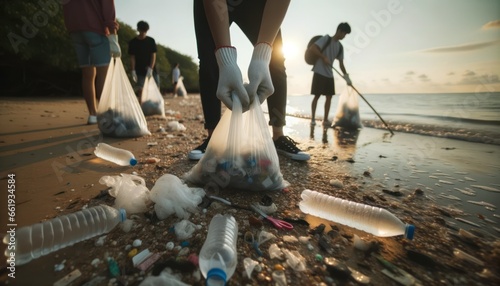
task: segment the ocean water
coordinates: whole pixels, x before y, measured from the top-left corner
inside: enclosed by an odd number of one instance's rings
[[[410,133],[489,144],[500,145],[500,92],[482,92],[477,93],[407,94],[362,94],[364,99],[358,96],[360,116],[363,126],[380,129],[387,129],[366,101],[374,108],[394,132],[401,132]],[[288,95],[287,115],[304,118],[311,118],[311,109],[312,95]],[[318,102],[316,119],[323,119],[325,97],[323,95]],[[339,95],[334,95],[328,119],[332,120],[337,110]],[[268,107],[263,107],[265,111]]]

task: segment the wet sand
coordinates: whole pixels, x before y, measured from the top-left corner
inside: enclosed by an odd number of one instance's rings
[[[323,264],[315,260],[315,255],[332,256],[370,277],[373,285],[398,285],[381,272],[384,267],[374,258],[377,254],[410,273],[424,285],[491,285],[498,281],[500,251],[498,206],[500,202],[500,194],[494,191],[500,189],[500,147],[496,146],[401,133],[391,136],[387,131],[365,128],[356,133],[322,129],[318,125],[311,130],[306,120],[288,117],[285,133],[300,143],[300,147],[312,155],[310,162],[296,162],[280,156],[281,173],[291,185],[285,190],[270,194],[278,208],[277,217],[307,218],[313,228],[321,223],[338,228],[339,236],[334,239],[335,250],[327,253],[318,248],[317,236],[308,234],[309,228],[297,225],[291,233],[278,232],[265,223],[263,229],[274,232],[281,247],[298,250],[307,259],[308,271],[296,273],[283,261],[266,257],[261,262],[263,270],[249,278],[243,272],[242,259],[248,256],[256,259],[252,249],[242,242],[238,247],[239,263],[234,277],[229,281],[229,285],[252,284],[271,284],[270,278],[274,265],[284,265],[290,286],[292,279],[306,285],[313,283],[343,283],[339,278],[325,273]],[[96,125],[86,125],[87,112],[83,100],[76,98],[2,98],[0,102],[0,176],[3,190],[7,189],[9,175],[15,175],[15,223],[20,227],[102,203],[112,205],[113,200],[105,194],[107,187],[98,183],[101,176],[135,172],[145,179],[150,190],[158,178],[167,173],[181,177],[195,165],[187,159],[187,153],[205,137],[198,95],[191,95],[188,99],[170,98],[166,100],[166,110],[174,111],[169,120],[180,120],[188,129],[183,132],[157,132],[168,120],[153,116],[147,118],[152,135],[139,138],[110,138],[101,136]],[[110,279],[104,261],[96,267],[89,265],[95,257],[104,260],[105,253],[116,258],[124,274],[118,280],[135,286],[151,272],[142,273],[130,265],[125,246],[138,238],[144,242],[140,250],[147,248],[162,254],[162,259],[175,258],[182,260],[178,252],[164,249],[168,241],[180,243],[168,230],[179,218],[174,217],[158,222],[144,216],[136,216],[136,224],[140,226],[127,234],[117,228],[110,233],[104,246],[94,247],[94,238],[48,255],[16,268],[16,279],[7,278],[7,270],[2,259],[2,280],[10,285],[33,285],[41,281],[48,286],[77,268],[83,273],[72,285],[81,285],[97,276],[106,277],[100,285],[106,285]],[[412,242],[399,237],[378,238],[354,229],[303,215],[297,207],[303,189],[309,189],[389,209],[405,222],[415,224],[417,231]],[[258,229],[248,224],[249,213],[237,211],[221,204],[213,204],[204,212],[193,214],[190,220],[204,228],[189,240],[189,253],[199,253],[211,215],[220,212],[233,213],[240,225],[240,233],[250,230],[256,233]],[[132,151],[141,162],[135,168],[121,167],[97,158],[92,152],[99,141]],[[263,194],[226,190],[219,195],[237,203],[259,201]],[[353,233],[379,246],[369,254],[352,249]],[[284,234],[311,237],[312,251],[300,243],[292,244],[281,240]],[[485,262],[483,266],[454,258],[453,249],[458,248]],[[184,273],[179,277],[184,283],[201,285],[200,274]],[[7,230],[7,215],[4,211],[0,217],[0,230],[3,235]],[[460,229],[472,231],[477,239],[466,239],[458,235]],[[7,209],[7,195],[0,196],[1,209]],[[158,158],[161,162],[150,164],[144,163],[148,157]],[[65,268],[54,272],[54,265],[64,262]],[[496,208],[480,206],[478,202],[493,204]],[[494,274],[478,275],[485,268]],[[333,181],[342,182],[343,188],[334,186]]]

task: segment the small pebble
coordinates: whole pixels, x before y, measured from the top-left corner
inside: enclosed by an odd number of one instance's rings
[[[275,264],[274,266],[274,270],[277,270],[284,271],[285,268],[280,264]]]
[[[168,250],[172,250],[175,246],[174,242],[168,242],[166,245],[166,249]]]
[[[138,247],[142,245],[142,241],[143,240],[138,239],[134,240],[132,245],[135,247]]]

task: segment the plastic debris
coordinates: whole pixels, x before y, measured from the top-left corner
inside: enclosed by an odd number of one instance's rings
[[[249,279],[250,277],[251,279],[251,275],[256,265],[258,265],[258,262],[254,260],[250,259],[252,258],[246,257],[248,258],[244,258],[243,263],[245,271]]]
[[[180,286],[190,286],[190,285],[183,282],[180,279],[177,275],[172,274],[170,269],[169,268],[165,268],[158,276],[154,276],[152,275],[145,278],[139,285],[142,286],[155,286],[159,285]]]
[[[354,248],[355,248],[362,251],[366,251],[370,248],[370,244],[365,242],[365,241],[360,238],[355,234],[354,233],[353,245],[354,243]]]
[[[190,188],[186,185],[177,177],[171,174],[165,174],[157,180],[150,193],[150,198],[155,204],[154,208],[157,216],[160,220],[162,220],[175,213],[178,218],[186,219],[189,218],[189,212],[193,212],[197,210],[198,203],[201,203],[202,199],[205,195],[205,191],[201,188]]]
[[[405,271],[404,270],[397,267],[391,263],[379,256],[376,256],[377,260],[386,268],[381,271],[383,274],[389,277],[395,281],[401,284],[406,286],[417,285],[422,285],[417,279],[410,274]]]
[[[103,176],[99,181],[99,183],[110,187],[109,192],[110,195],[116,198],[115,200],[114,207],[118,209],[122,208],[126,210],[127,214],[147,212],[147,205],[149,202],[149,190],[146,186],[145,180],[139,176],[127,174],[120,174],[120,176]]]
[[[297,251],[290,251],[286,249],[282,250],[286,257],[286,262],[294,271],[298,271],[301,272],[306,270],[306,261],[304,257]]]
[[[351,277],[356,281],[359,283],[364,284],[369,284],[370,282],[370,277],[369,277],[354,269],[350,267],[348,267],[351,273]]]
[[[263,230],[259,233],[258,237],[258,241],[257,241],[259,245],[264,243],[272,239],[276,239],[276,236],[273,234],[269,232]]]
[[[196,229],[196,225],[188,220],[185,219],[175,224],[174,229],[175,227],[175,233],[178,239],[182,240],[191,238],[192,235]]]
[[[277,244],[273,243],[274,244],[271,244],[268,251],[269,253],[270,258],[272,259],[276,258],[281,260],[282,258],[283,260],[283,253],[280,248],[279,248]]]
[[[284,235],[282,238],[284,242],[293,243],[298,242],[298,240],[295,236],[289,235]]]
[[[172,250],[175,246],[174,242],[168,242],[166,245],[166,249],[168,250]]]
[[[105,235],[100,237],[96,240],[95,245],[96,246],[103,246],[105,242],[106,236],[107,235]]]
[[[484,266],[484,262],[473,256],[459,249],[455,248],[453,252],[454,256],[462,260],[465,260],[476,264],[482,266]]]
[[[79,269],[76,269],[74,270],[59,280],[54,283],[53,286],[65,286],[70,284],[75,280],[82,275]]]
[[[167,125],[167,130],[170,131],[185,131],[186,129],[186,127],[182,124],[177,121],[169,121]]]
[[[66,260],[64,260],[59,264],[54,265],[54,271],[59,272],[57,271],[61,271],[65,268],[65,264]]]
[[[133,246],[134,247],[138,247],[142,245],[142,240],[138,239],[137,239],[135,240],[134,240],[132,244]]]
[[[285,274],[283,270],[276,270],[272,272],[272,278],[275,283],[276,286],[286,286],[287,284],[287,282]]]
[[[111,276],[112,277],[116,277],[120,276],[120,271],[119,267],[117,263],[113,258],[110,257],[109,256],[107,261],[108,263],[108,269]]]

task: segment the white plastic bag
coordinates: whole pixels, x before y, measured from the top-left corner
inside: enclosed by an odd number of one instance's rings
[[[176,96],[187,98],[187,92],[183,83],[183,76],[180,76],[177,83],[177,89]]]
[[[116,198],[115,200],[114,207],[118,209],[122,208],[126,210],[126,212],[131,214],[136,213],[142,213],[147,211],[147,204],[150,202],[149,197],[149,189],[146,187],[145,180],[139,176],[127,174],[120,174],[120,176],[103,176],[98,182],[109,187],[110,187],[109,192],[110,195]]]
[[[145,116],[154,115],[160,115],[165,117],[165,111],[164,100],[158,87],[153,77],[146,77],[142,91],[141,98],[141,107],[143,112]]]
[[[125,72],[122,62],[120,58],[112,58],[108,70],[102,94],[97,111],[97,120],[100,131],[105,135],[115,137],[138,137],[150,134],[145,117],[128,78]]]
[[[195,212],[198,205],[202,202],[202,199],[205,195],[205,191],[201,188],[190,188],[186,185],[177,177],[171,174],[165,174],[157,180],[151,191],[150,198],[155,204],[154,208],[157,216],[160,220],[164,219],[175,213],[178,218],[187,219],[189,218],[189,212]]]
[[[226,110],[213,133],[203,157],[185,176],[186,181],[200,185],[215,184],[221,188],[232,188],[256,191],[263,191],[278,190],[286,187],[286,183],[283,179],[279,166],[279,159],[266,121],[258,97],[254,100],[247,112],[243,113],[240,101],[237,97],[233,95],[233,110]]]
[[[336,112],[332,126],[335,127],[341,127],[345,129],[355,129],[362,128],[361,120],[359,113],[359,104],[357,95],[353,88],[348,86],[340,96]]]

